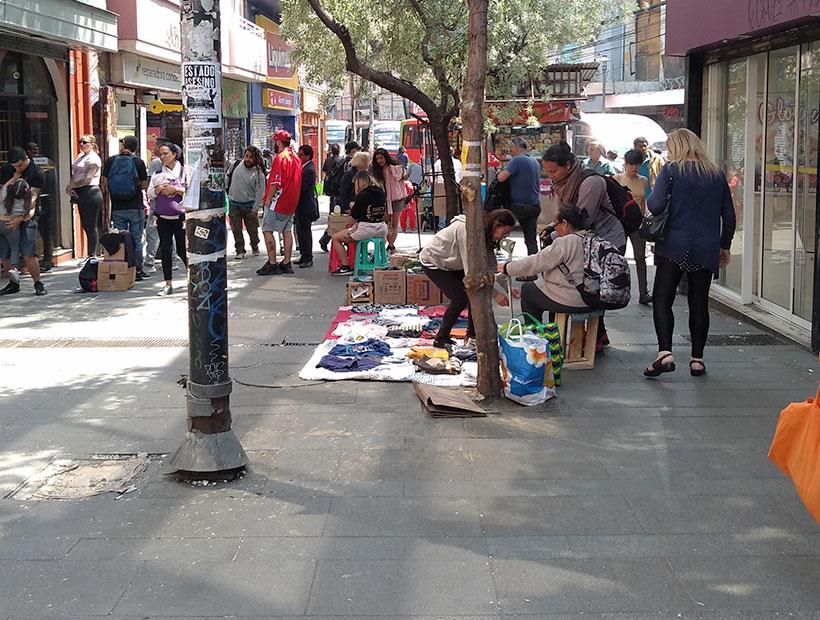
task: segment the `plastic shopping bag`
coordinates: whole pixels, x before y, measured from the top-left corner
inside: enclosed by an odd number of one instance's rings
[[[540,404],[555,396],[555,382],[552,375],[552,363],[547,339],[526,328],[519,319],[514,319],[507,323],[503,324],[499,331],[500,354],[504,396],[522,405],[531,406]]]
[[[809,512],[820,524],[820,404],[820,386],[815,398],[810,398],[803,402],[790,404],[781,412],[768,456],[793,482],[800,497]]]

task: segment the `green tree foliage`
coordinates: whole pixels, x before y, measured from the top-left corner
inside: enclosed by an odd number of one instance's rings
[[[387,72],[412,84],[439,105],[455,104],[445,84],[458,93],[466,73],[467,41],[467,3],[463,0],[322,0],[321,5],[335,20],[347,28],[356,47],[360,62],[376,70]],[[602,24],[628,18],[637,6],[634,0],[494,0],[489,7],[487,91],[490,97],[507,97],[514,85],[523,83],[549,63],[548,54],[571,44],[587,44],[595,39]],[[292,61],[305,71],[309,81],[327,84],[331,89],[341,91],[348,76],[344,49],[338,38],[322,24],[306,0],[281,0],[283,35],[293,47]]]

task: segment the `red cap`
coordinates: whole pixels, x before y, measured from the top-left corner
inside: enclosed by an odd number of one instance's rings
[[[290,143],[291,139],[291,134],[287,131],[283,129],[278,129],[274,135],[274,139],[281,141],[285,143]]]

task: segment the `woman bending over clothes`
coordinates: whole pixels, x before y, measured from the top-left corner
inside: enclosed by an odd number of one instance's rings
[[[351,227],[334,233],[331,238],[341,265],[331,275],[347,276],[353,273],[348,261],[348,255],[347,244],[353,243],[370,238],[385,238],[389,229],[384,221],[387,208],[385,192],[379,187],[376,181],[370,173],[363,171],[357,173],[353,180],[356,193],[351,215],[355,222]]]
[[[80,153],[71,165],[71,181],[66,190],[76,204],[81,224],[87,239],[87,254],[89,258],[95,256],[99,238],[99,221],[102,202],[102,195],[100,187],[100,182],[102,163],[99,155],[95,136],[91,134],[82,135],[79,141]]]
[[[689,327],[691,339],[690,375],[699,377],[706,372],[703,354],[709,327],[708,299],[711,281],[730,260],[730,248],[736,225],[736,218],[730,189],[723,173],[707,156],[702,141],[688,129],[678,129],[669,134],[667,141],[670,162],[661,169],[647,203],[648,210],[655,215],[669,209],[664,241],[655,242],[655,262],[656,268],[652,300],[654,321],[659,352],[655,361],[643,371],[645,376],[652,377],[675,370],[675,361],[671,349],[674,320],[673,306],[677,288],[683,274],[687,272],[688,282]],[[671,183],[671,197],[667,207],[667,198]]]
[[[184,210],[180,207],[185,191],[184,168],[177,158],[179,154],[177,145],[170,144],[161,146],[158,153],[163,167],[152,176],[147,192],[149,200],[156,199],[156,206],[154,211],[160,243],[159,247],[161,258],[165,285],[157,295],[166,296],[173,293],[172,280],[172,239],[176,242],[177,255],[187,267],[187,255],[185,243],[184,221],[185,217]]]
[[[450,337],[453,326],[466,306],[468,310],[468,323],[464,347],[471,346],[475,337],[475,333],[468,296],[463,279],[471,274],[467,273],[467,243],[466,220],[464,214],[453,218],[450,225],[439,231],[421,251],[419,257],[423,271],[430,279],[450,300],[434,342],[435,347],[442,348],[453,343]],[[496,272],[496,260],[495,251],[498,247],[499,242],[510,234],[517,222],[511,211],[504,209],[497,209],[485,214],[484,222],[485,242],[487,250],[487,265],[492,272]],[[506,306],[510,303],[506,295],[499,292],[493,297],[499,305]]]
[[[571,285],[561,269],[563,265],[577,283],[583,282],[584,252],[582,236],[573,233],[583,230],[584,215],[577,206],[564,204],[560,207],[554,219],[554,228],[557,236],[551,244],[537,253],[521,259],[514,260],[498,265],[498,272],[514,277],[540,275],[536,281],[527,281],[523,283],[520,294],[522,310],[542,322],[543,311],[549,312],[551,321],[555,313],[582,313],[590,310],[584,303],[579,292],[575,286]]]

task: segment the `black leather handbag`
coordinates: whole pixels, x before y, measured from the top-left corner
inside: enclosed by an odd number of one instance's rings
[[[667,187],[667,195],[666,208],[661,212],[657,214],[647,213],[642,220],[639,232],[642,239],[649,242],[659,242],[665,239],[667,223],[671,214],[672,204],[672,195],[673,183],[672,164],[668,166],[669,177]]]

